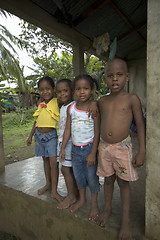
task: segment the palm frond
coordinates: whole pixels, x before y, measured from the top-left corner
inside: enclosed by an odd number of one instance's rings
[[[6,17],[6,19],[8,15],[9,16],[11,17],[13,15],[3,9],[0,8],[0,14],[2,17]]]

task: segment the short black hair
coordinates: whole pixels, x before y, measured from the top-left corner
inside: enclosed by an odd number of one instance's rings
[[[73,81],[73,89],[75,89],[75,85],[78,80],[83,79],[87,80],[89,82],[91,89],[95,89],[94,88],[95,85],[97,90],[98,90],[98,84],[95,78],[87,74],[80,74],[76,76]]]
[[[52,88],[55,88],[55,84],[53,79],[50,77],[46,75],[42,77],[41,77],[38,82],[37,84],[39,89],[39,86],[42,81],[46,81],[50,84]]]
[[[66,78],[64,78],[59,80],[58,80],[56,84],[56,86],[60,83],[64,82],[68,84],[69,87],[72,91],[73,87],[72,85],[73,85],[71,80]]]
[[[105,67],[105,69],[104,73],[106,74],[107,73],[107,69],[109,64],[114,62],[119,61],[124,64],[125,68],[126,68],[126,72],[128,72],[128,68],[127,63],[124,59],[120,58],[113,58],[113,59],[108,61]]]

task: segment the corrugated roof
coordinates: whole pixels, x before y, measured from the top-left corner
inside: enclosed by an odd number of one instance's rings
[[[125,57],[131,52],[141,47],[146,46],[146,33],[147,29],[146,25],[147,19],[147,0],[136,0],[132,1],[128,0],[88,0],[46,0],[48,1],[40,0],[30,0],[34,3],[52,15],[56,18],[58,22],[62,22],[66,24],[75,29],[83,35],[92,41],[96,37],[108,32],[110,37],[111,42],[117,36],[118,42],[117,55],[120,57]]]

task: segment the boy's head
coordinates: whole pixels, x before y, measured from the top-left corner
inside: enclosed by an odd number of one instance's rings
[[[124,87],[126,82],[128,82],[129,78],[128,67],[127,69],[127,64],[124,60],[116,58],[108,62],[105,68],[104,79],[104,81],[107,85],[110,88],[111,92],[117,92],[123,90]]]

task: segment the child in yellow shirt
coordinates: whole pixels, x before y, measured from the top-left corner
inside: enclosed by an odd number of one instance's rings
[[[27,145],[30,146],[32,142],[32,138],[34,134],[35,140],[35,152],[36,156],[42,156],[44,163],[44,169],[46,180],[46,185],[37,191],[40,196],[51,187],[51,197],[56,198],[60,203],[64,198],[58,194],[57,189],[59,170],[57,160],[56,158],[57,154],[57,136],[56,125],[59,120],[59,109],[57,101],[57,98],[53,98],[55,87],[54,81],[48,76],[43,76],[38,82],[38,86],[40,97],[45,100],[39,104],[38,108],[33,115],[35,122],[32,129],[29,137],[27,141]]]

